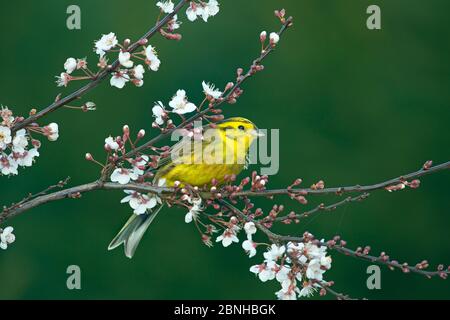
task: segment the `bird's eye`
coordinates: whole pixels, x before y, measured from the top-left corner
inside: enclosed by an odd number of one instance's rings
[[[245,127],[243,125],[239,125],[241,126],[238,126],[238,129],[242,131],[245,131]]]

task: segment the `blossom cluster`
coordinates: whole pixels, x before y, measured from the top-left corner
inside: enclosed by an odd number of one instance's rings
[[[70,82],[76,80],[80,80],[95,79],[103,69],[110,70],[111,75],[110,82],[111,86],[121,89],[129,82],[133,83],[135,86],[140,87],[144,85],[144,74],[146,69],[142,64],[135,61],[143,61],[148,67],[148,69],[155,72],[159,70],[161,63],[156,48],[149,44],[147,39],[141,39],[137,44],[142,47],[141,51],[130,50],[132,40],[126,39],[121,43],[114,32],[101,35],[101,38],[94,43],[94,51],[99,57],[97,65],[100,71],[94,72],[89,69],[87,59],[69,57],[64,64],[65,71],[58,76],[56,82],[58,86],[67,87]],[[209,0],[208,2],[200,1],[191,1],[186,12],[188,20],[194,21],[200,16],[206,23],[209,17],[214,16],[219,12],[219,3],[215,0]],[[160,29],[160,33],[166,38],[172,40],[180,40],[182,35],[174,33],[181,25],[176,14]],[[162,13],[169,14],[173,13],[175,9],[175,4],[170,0],[157,2],[156,5]],[[113,68],[108,62],[107,54],[115,53],[118,66]],[[81,75],[74,76],[75,71],[81,72]]]
[[[112,72],[110,80],[110,85],[117,88],[121,89],[130,81],[137,87],[143,86],[145,69],[142,64],[136,64],[132,58],[143,60],[148,67],[149,70],[158,71],[161,63],[156,50],[153,46],[147,45],[147,41],[142,41],[142,51],[133,54],[128,51],[130,40],[126,39],[121,45],[114,32],[111,32],[107,34],[103,34],[101,38],[95,42],[94,50],[99,57],[97,66],[101,70],[112,67],[108,63],[107,53],[112,52],[118,53],[117,59],[119,62],[119,67]],[[57,85],[66,87],[71,81],[78,80],[94,79],[100,73],[91,71],[88,66],[87,58],[77,59],[69,57],[64,64],[65,72],[61,73],[57,78]],[[82,71],[81,76],[73,76],[74,71]]]
[[[35,158],[39,156],[39,149],[41,145],[40,141],[31,137],[31,132],[41,134],[45,136],[51,141],[56,141],[59,136],[59,128],[55,122],[43,127],[33,126],[13,132],[13,126],[22,120],[23,118],[14,116],[11,110],[6,107],[1,107],[0,112],[0,171],[2,175],[18,175],[18,167],[29,167],[33,165]]]
[[[272,244],[269,250],[264,253],[264,262],[260,264],[252,266],[249,271],[256,274],[262,282],[275,279],[281,284],[281,289],[275,293],[279,299],[286,300],[295,300],[298,298],[312,296],[316,290],[322,286],[319,284],[323,282],[323,274],[330,269],[332,260],[330,256],[327,256],[327,246],[317,245],[310,241],[302,243],[296,243],[290,242],[283,246],[279,246]]]
[[[327,247],[316,243],[310,240],[305,240],[305,242],[296,243],[290,242],[285,245],[272,244],[267,251],[263,253],[264,261],[260,264],[255,265],[250,268],[250,272],[255,273],[262,282],[276,279],[281,285],[281,289],[275,293],[278,298],[284,300],[293,300],[303,297],[309,297],[314,294],[324,281],[323,274],[330,269],[332,260],[330,256],[327,256]],[[258,253],[256,249],[260,244],[253,241],[253,235],[258,231],[254,222],[246,222],[243,228],[248,238],[242,243],[242,247],[251,259]],[[238,233],[241,229],[237,224],[237,220],[233,217],[230,221],[230,226],[225,229],[223,233],[216,238],[216,242],[221,242],[224,247],[228,247],[233,243],[239,243]],[[311,234],[307,239],[312,239]]]
[[[9,226],[2,230],[0,228],[0,248],[4,250],[5,250],[9,247],[7,246],[11,244],[15,241],[16,238],[14,234],[13,233],[14,228]]]
[[[320,291],[329,284],[323,278],[324,273],[331,268],[332,259],[327,254],[327,246],[323,244],[324,240],[318,241],[309,233],[304,233],[302,242],[289,242],[282,244],[274,243],[270,244],[254,242],[254,236],[260,227],[262,231],[266,226],[261,225],[256,221],[241,222],[237,217],[231,216],[228,222],[220,217],[224,216],[220,212],[210,220],[219,225],[224,231],[215,238],[215,243],[221,243],[224,248],[240,242],[239,235],[241,231],[245,232],[246,238],[241,245],[246,254],[251,258],[257,255],[257,248],[263,246],[269,248],[263,253],[264,261],[260,264],[254,265],[250,268],[250,272],[255,273],[262,282],[266,282],[270,280],[275,280],[279,282],[282,288],[275,293],[279,299],[288,300],[312,296],[316,291]],[[180,199],[186,202],[189,210],[185,216],[185,223],[196,221],[197,226],[206,226],[206,231],[202,235],[202,240],[207,246],[212,246],[211,236],[218,230],[210,225],[205,225],[200,219],[200,214],[205,210],[201,199],[187,194],[183,187],[184,194]],[[211,205],[216,209],[220,208],[207,199],[206,206]],[[261,181],[255,176],[253,181]],[[261,215],[255,211],[255,216]],[[204,216],[211,219],[210,215]]]
[[[181,89],[176,91],[176,93],[168,104],[169,104],[170,109],[164,106],[163,102],[159,101],[155,103],[154,107],[152,108],[153,116],[156,120],[152,123],[154,127],[159,127],[166,123],[171,124],[171,120],[169,118],[169,113],[173,113],[177,114],[182,115],[193,112],[198,110],[198,107],[194,103],[190,102],[188,98],[185,90]],[[206,98],[210,101],[216,100],[222,98],[223,92],[215,88],[215,84],[206,83],[204,80],[202,83],[203,92]]]
[[[203,19],[203,21],[207,22],[210,16],[214,16],[220,11],[219,4],[217,0],[209,0],[208,2],[204,1],[191,1],[186,11],[187,18],[191,21],[195,21],[199,18]],[[169,14],[173,12],[175,7],[174,3],[170,0],[160,1],[155,4],[160,8],[163,13]]]

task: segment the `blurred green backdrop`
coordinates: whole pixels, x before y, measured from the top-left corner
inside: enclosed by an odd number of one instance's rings
[[[271,179],[270,186],[284,186],[298,176],[309,185],[323,178],[328,186],[375,182],[418,169],[428,158],[440,163],[449,159],[450,45],[449,2],[445,0],[421,1],[380,1],[272,0],[256,1],[221,0],[221,12],[207,23],[186,21],[182,26],[183,42],[170,42],[158,37],[150,42],[158,48],[162,66],[158,73],[147,73],[144,88],[127,87],[120,91],[105,83],[85,97],[98,103],[98,111],[88,114],[65,109],[50,115],[45,122],[59,122],[61,134],[57,143],[44,142],[37,164],[14,177],[0,179],[1,204],[8,204],[71,175],[72,185],[95,180],[98,168],[83,160],[86,151],[103,158],[103,139],[110,134],[119,134],[123,124],[129,124],[134,132],[141,128],[151,132],[151,108],[155,100],[167,101],[180,88],[186,89],[193,102],[201,98],[201,80],[211,81],[221,86],[234,79],[236,67],[246,67],[258,53],[260,30],[278,30],[279,25],[273,16],[272,10],[283,7],[295,18],[295,27],[281,39],[279,50],[265,62],[266,70],[244,85],[245,93],[236,105],[227,107],[224,114],[250,117],[260,128],[281,128],[280,173]],[[238,244],[226,249],[220,246],[210,249],[202,245],[194,226],[183,223],[184,211],[167,209],[147,233],[133,261],[125,258],[121,249],[109,253],[105,248],[131,212],[128,206],[119,204],[122,192],[99,192],[84,195],[81,200],[66,200],[36,208],[7,223],[15,227],[17,240],[9,250],[0,252],[0,299],[101,299],[105,298],[170,299],[273,299],[278,283],[261,283],[247,270],[262,258],[247,259]],[[93,63],[92,43],[103,33],[114,31],[120,39],[135,39],[151,26],[157,13],[153,0],[137,0],[126,2],[100,0],[48,1],[2,1],[0,5],[0,29],[2,72],[0,79],[0,102],[24,116],[30,108],[44,108],[60,91],[53,83],[67,56],[86,57]],[[384,250],[397,259],[414,263],[426,258],[433,265],[450,262],[448,172],[423,178],[421,188],[398,193],[376,192],[367,200],[297,226],[281,227],[280,232],[291,233],[309,231],[326,239],[341,233],[352,247],[369,244],[377,252]],[[333,268],[325,274],[336,283],[336,290],[372,299],[429,298],[450,298],[450,282],[382,270],[382,290],[370,291],[366,288],[366,262],[334,254]],[[366,9],[371,3],[380,5],[382,12],[382,31],[369,31],[366,27]],[[66,28],[66,7],[71,4],[80,5],[82,13],[82,30],[72,32]],[[82,272],[82,290],[69,291],[66,287],[66,267],[72,264],[80,265]],[[310,206],[322,202],[329,203],[334,197],[312,199]],[[76,83],[62,92],[68,93],[76,87]],[[270,203],[258,202],[268,207]]]

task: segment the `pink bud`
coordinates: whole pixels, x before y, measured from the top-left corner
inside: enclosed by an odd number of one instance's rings
[[[137,137],[140,139],[144,137],[146,132],[145,131],[144,129],[141,129],[138,133]]]
[[[430,160],[426,162],[425,163],[423,166],[423,170],[427,170],[431,168],[433,164],[433,161]]]
[[[231,89],[234,85],[234,83],[233,82],[229,82],[229,84],[228,82],[225,88],[225,91],[227,91]]]
[[[148,41],[145,37],[144,39],[140,39],[139,42],[140,45],[145,45],[149,42]]]
[[[266,31],[262,31],[260,34],[260,40],[263,44],[265,42],[267,37],[267,33]]]

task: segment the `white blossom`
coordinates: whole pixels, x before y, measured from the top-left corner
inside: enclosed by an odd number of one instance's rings
[[[170,0],[166,0],[168,1],[158,1],[156,5],[160,8],[162,12],[169,14],[173,12],[174,8],[174,3]]]
[[[250,236],[249,238],[242,243],[242,248],[246,251],[250,258],[256,255],[257,251],[256,250],[256,245],[251,238]]]
[[[56,141],[59,137],[59,127],[57,123],[50,123],[50,124],[44,127],[44,133],[47,137],[49,141]]]
[[[71,80],[72,79],[70,75],[69,74],[64,72],[65,73],[61,73],[60,76],[56,76],[57,80],[56,81],[58,87],[67,87],[68,84]]]
[[[330,270],[331,266],[332,258],[329,256],[323,256],[320,258],[320,262],[321,266],[328,270],[329,268]]]
[[[192,2],[191,4],[186,11],[187,19],[193,22],[193,21],[197,20],[198,15],[201,15],[203,11],[203,8],[195,3]]]
[[[233,226],[232,228],[228,228],[224,231],[222,235],[221,235],[216,238],[216,242],[222,242],[222,244],[224,247],[228,247],[230,245],[234,242],[238,243],[240,241],[239,240],[236,234],[239,229],[237,226]]]
[[[11,154],[7,156],[6,155],[0,156],[0,169],[2,174],[5,175],[17,175],[18,173],[17,168],[18,170],[18,164]]]
[[[214,84],[209,84],[204,81],[202,82],[203,90],[206,96],[209,96],[215,99],[217,99],[221,97],[223,93],[215,88]]]
[[[119,60],[120,64],[126,68],[132,68],[134,63],[132,62],[134,61],[130,60],[131,58],[131,53],[129,52],[124,52],[121,50],[119,54]]]
[[[133,70],[133,76],[137,79],[142,80],[144,77],[145,69],[140,63],[139,65],[135,66]]]
[[[278,265],[273,261],[269,261],[259,265],[255,265],[250,268],[250,272],[257,274],[259,278],[262,282],[266,282],[266,281],[275,279],[275,271],[278,267]]]
[[[133,171],[132,169],[118,168],[114,170],[114,171],[111,175],[111,181],[113,182],[117,182],[120,184],[124,185],[130,182],[130,180],[137,180],[138,178],[138,174]]]
[[[201,13],[202,19],[206,22],[207,22],[209,17],[211,16],[215,16],[219,11],[219,3],[215,0],[209,0],[205,5],[203,8],[203,10]]]
[[[6,149],[7,145],[12,141],[10,128],[4,126],[0,126],[0,150],[2,150]]]
[[[17,131],[12,141],[13,147],[13,151],[17,153],[23,153],[28,144],[28,139],[26,135],[26,133],[27,133],[25,129],[20,129],[22,130]]]
[[[269,250],[263,254],[266,261],[275,261],[281,257],[284,253],[285,251],[285,247],[283,246],[277,246],[276,244],[272,244],[270,250]]]
[[[306,277],[310,279],[311,280],[315,280],[322,281],[323,279],[323,273],[326,271],[321,269],[321,265],[319,260],[315,259],[314,259],[309,262],[308,267],[306,271]]]
[[[155,123],[159,125],[163,125],[164,124],[164,120],[163,117],[165,113],[163,103],[160,101],[158,101],[154,106],[152,109],[153,117],[155,117]]]
[[[169,105],[173,110],[173,112],[180,114],[184,114],[192,112],[196,110],[196,106],[192,103],[188,102],[188,99],[187,99],[185,90],[178,90],[176,94],[169,103]]]
[[[114,73],[111,78],[110,81],[111,86],[116,87],[120,89],[122,89],[125,85],[130,79],[130,78],[127,73],[121,70],[119,71]]]
[[[297,294],[301,291],[297,288],[296,284],[296,280],[291,281],[290,279],[287,279],[282,282],[282,289],[277,292],[276,293],[278,299],[283,300],[297,300]]]
[[[174,15],[172,19],[168,24],[168,28],[171,32],[172,31],[179,29],[182,22],[178,21],[178,16],[176,15]]]
[[[191,21],[196,21],[199,15],[206,23],[208,21],[209,16],[214,16],[220,11],[219,4],[216,0],[210,0],[206,3],[206,2],[200,4],[193,2],[192,1],[186,12],[187,18]]]
[[[148,65],[150,70],[154,71],[158,71],[159,68],[161,63],[160,59],[159,59],[155,48],[150,45],[145,50],[147,62]]]
[[[252,222],[248,222],[246,223],[245,223],[244,227],[245,233],[246,231],[247,236],[250,236],[256,233],[257,231],[255,224]]]
[[[6,250],[9,244],[12,244],[15,240],[16,238],[14,234],[12,233],[14,229],[12,229],[14,228],[9,226],[5,228],[0,235],[0,247],[1,249]]]
[[[72,58],[68,58],[64,64],[64,69],[65,69],[67,74],[71,74],[75,69],[77,69],[78,64],[76,59]]]
[[[128,190],[123,191],[129,195],[121,200],[121,203],[129,202],[130,207],[134,210],[134,214],[140,215],[145,213],[149,210],[153,209],[157,204],[161,202],[160,198],[154,195],[147,195],[139,193],[134,191]]]
[[[303,286],[299,293],[299,297],[309,297],[313,295],[317,290],[311,284],[307,283],[307,284]]]
[[[276,280],[281,283],[287,279],[288,279],[288,276],[291,270],[289,266],[285,265],[284,265],[277,271],[276,276]]]
[[[7,107],[0,106],[0,127],[1,125],[5,126],[10,127],[14,121],[15,119],[11,110],[7,109],[9,108]]]
[[[111,32],[111,33],[104,35],[103,34],[101,39],[95,42],[96,53],[100,55],[101,58],[105,55],[106,51],[108,51],[115,47],[118,43],[118,41],[114,33]]]
[[[37,148],[33,148],[29,150],[26,150],[22,153],[20,155],[17,160],[18,165],[24,167],[31,167],[33,163],[34,159],[34,158],[39,156],[39,153]]]
[[[109,137],[105,139],[105,146],[110,149],[115,151],[119,149],[119,145],[113,137],[109,136]]]
[[[185,223],[189,223],[193,221],[191,220],[195,220],[198,215],[203,209],[202,203],[202,199],[200,198],[196,199],[189,199],[189,202],[193,205],[189,211],[185,216]]]

